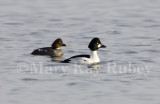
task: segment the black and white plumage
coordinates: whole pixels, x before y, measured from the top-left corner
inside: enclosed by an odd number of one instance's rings
[[[51,47],[45,47],[36,49],[30,54],[35,55],[48,55],[54,57],[59,57],[63,56],[63,52],[61,48],[59,47],[64,46],[66,46],[63,42],[61,38],[56,39],[54,42],[53,42]]]
[[[66,63],[75,63],[86,64],[90,64],[99,63],[100,61],[100,60],[97,54],[97,50],[100,48],[105,48],[106,46],[102,44],[99,38],[93,38],[89,44],[88,47],[90,50],[90,55],[80,55],[74,56],[70,58],[66,59],[63,61],[61,62]]]

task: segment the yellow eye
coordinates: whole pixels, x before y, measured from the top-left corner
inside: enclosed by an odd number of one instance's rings
[[[99,44],[98,42],[97,45]]]

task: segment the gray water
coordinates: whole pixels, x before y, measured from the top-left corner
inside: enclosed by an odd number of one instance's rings
[[[160,104],[159,96],[160,97],[160,46],[160,0],[0,0],[0,50],[1,54],[0,59],[0,100],[1,104],[99,104]],[[98,65],[89,66],[85,65],[69,64],[54,62],[49,56],[33,56],[29,54],[36,48],[48,46],[58,37],[62,38],[64,42],[69,47],[62,47],[64,54],[63,58],[58,58],[53,60],[62,60],[74,55],[83,54],[89,54],[88,44],[92,38],[99,37],[103,43],[108,47],[97,51],[101,61]]]

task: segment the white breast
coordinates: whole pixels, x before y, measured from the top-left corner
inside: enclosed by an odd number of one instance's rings
[[[91,51],[90,54],[90,58],[88,59],[88,63],[92,64],[95,63],[99,63],[100,61],[100,60],[97,54],[97,51]]]

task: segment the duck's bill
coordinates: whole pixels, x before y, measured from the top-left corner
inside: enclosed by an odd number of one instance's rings
[[[65,44],[60,45],[62,46],[66,46],[67,48],[67,45]]]
[[[100,48],[105,48],[106,46],[102,44]]]

